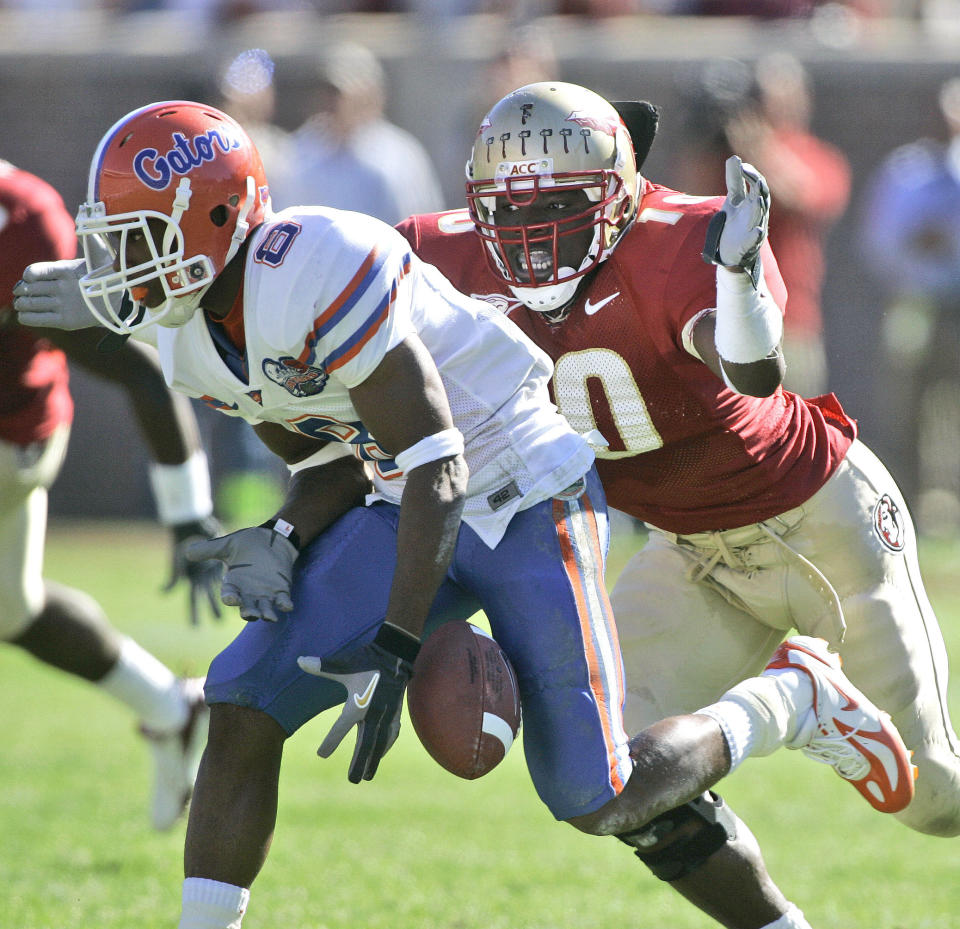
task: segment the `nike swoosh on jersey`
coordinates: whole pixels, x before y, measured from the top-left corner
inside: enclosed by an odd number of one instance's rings
[[[354,700],[355,706],[359,709],[365,709],[369,703],[372,697],[379,680],[379,671],[371,679],[363,693],[354,695]]]
[[[585,301],[584,310],[587,315],[592,315],[599,311],[604,306],[620,295],[620,291],[615,293],[595,303],[591,303],[589,298]]]

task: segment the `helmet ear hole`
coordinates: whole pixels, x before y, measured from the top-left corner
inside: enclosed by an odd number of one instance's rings
[[[227,222],[229,218],[229,212],[226,206],[221,204],[212,209],[209,214],[211,220],[215,226],[220,227],[224,226]]]

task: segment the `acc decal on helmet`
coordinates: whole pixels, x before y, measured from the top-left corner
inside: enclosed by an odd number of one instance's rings
[[[91,164],[86,202],[80,206],[76,222],[89,272],[79,281],[85,300],[100,323],[117,333],[128,333],[152,324],[179,326],[189,320],[207,289],[257,224],[269,215],[269,191],[260,156],[246,132],[229,116],[216,108],[189,101],[165,101],[144,106],[119,120],[102,138]],[[158,306],[134,311],[128,295],[154,281],[161,285],[165,302]],[[143,233],[151,259],[132,266],[128,264],[126,244],[132,233]],[[106,264],[103,260],[105,244],[111,252]]]
[[[468,209],[475,226],[485,245],[491,268],[528,307],[549,313],[572,299],[581,278],[606,258],[635,215],[640,179],[630,133],[614,106],[594,92],[576,85],[559,82],[542,82],[523,86],[500,100],[481,122],[466,169]],[[585,212],[529,227],[513,225],[498,210],[506,204],[529,206],[545,190],[583,191],[591,204]],[[510,265],[504,246],[522,249],[530,265],[531,246],[554,251],[551,277],[531,283]],[[583,231],[585,227],[593,227],[593,239],[578,267],[560,266],[558,247],[559,239]]]

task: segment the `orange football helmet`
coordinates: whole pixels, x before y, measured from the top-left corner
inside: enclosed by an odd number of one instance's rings
[[[260,155],[246,132],[230,116],[213,107],[187,100],[151,103],[124,116],[103,136],[91,163],[86,203],[82,203],[75,221],[88,269],[80,284],[84,299],[99,322],[116,333],[129,333],[153,324],[178,326],[188,322],[206,291],[253,229],[270,214],[269,191]],[[149,310],[124,297],[154,279],[161,283],[166,302]],[[143,232],[150,251],[150,260],[128,266],[126,243],[132,232]],[[104,264],[104,245],[110,254]]]

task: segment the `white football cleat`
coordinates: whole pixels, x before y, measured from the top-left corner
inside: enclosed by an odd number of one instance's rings
[[[183,727],[170,733],[158,732],[141,725],[140,731],[150,744],[154,765],[154,786],[151,807],[152,825],[158,830],[168,830],[177,822],[189,803],[208,732],[209,710],[204,701],[203,690],[204,678],[186,678],[179,682],[189,706],[189,716]]]
[[[791,668],[804,671],[812,682],[814,694],[813,719],[806,725],[801,725],[801,732],[787,748],[798,748],[814,760],[831,765],[841,777],[851,782],[873,807],[882,812],[893,813],[903,810],[913,798],[916,769],[910,762],[910,753],[889,717],[856,688],[842,672],[840,655],[829,652],[824,639],[797,635],[782,643],[763,673]]]

